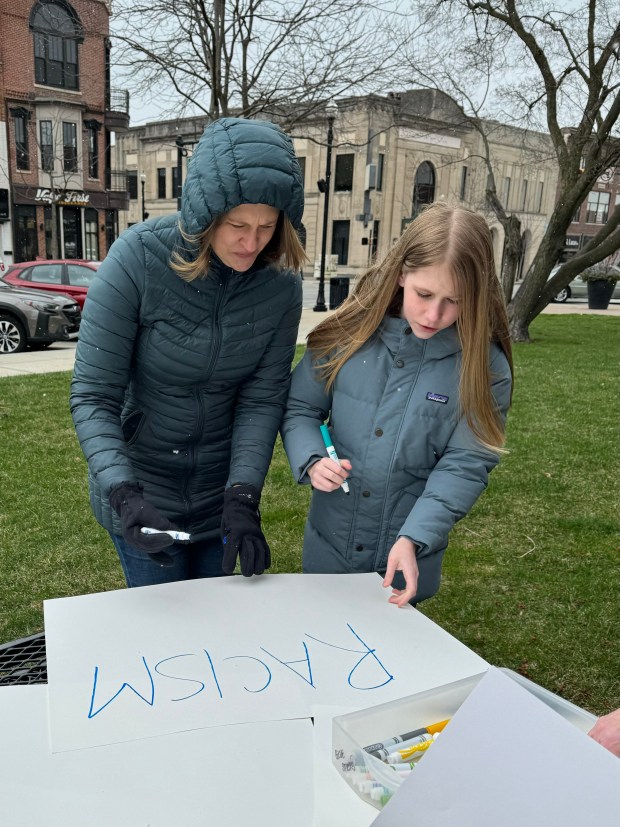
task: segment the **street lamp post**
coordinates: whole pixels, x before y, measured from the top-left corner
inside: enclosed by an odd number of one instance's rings
[[[144,172],[142,172],[140,177],[141,183],[142,212],[142,221],[146,221],[149,215],[146,211],[145,198],[145,188],[146,176]]]
[[[183,164],[182,159],[187,156],[188,152],[183,138],[179,135],[175,140],[175,144],[177,148],[177,191],[176,195],[177,199],[177,210],[181,211],[182,181]]]
[[[326,107],[326,114],[328,127],[327,138],[327,151],[325,179],[319,180],[317,184],[319,191],[324,194],[324,206],[322,236],[319,281],[319,288],[316,303],[313,310],[317,312],[327,311],[327,307],[325,301],[324,289],[325,285],[325,267],[327,234],[329,210],[330,181],[331,177],[331,159],[333,140],[333,126],[337,114],[338,108],[334,101],[330,100]]]

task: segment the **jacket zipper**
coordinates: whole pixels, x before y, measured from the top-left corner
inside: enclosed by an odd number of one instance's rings
[[[212,349],[205,377],[205,382],[209,379],[213,372],[221,348],[221,308],[227,285],[220,275],[214,314],[212,324]],[[191,501],[187,494],[189,481],[193,476],[196,466],[195,448],[201,434],[204,421],[204,404],[200,390],[198,387],[194,391],[198,412],[196,431],[196,439],[190,448],[190,458],[189,471],[183,487],[183,496],[186,514],[189,518]]]
[[[422,351],[417,371],[413,380],[407,400],[403,410],[400,423],[399,432],[396,437],[395,445],[391,456],[388,477],[388,487],[385,492],[384,503],[381,516],[379,536],[382,538],[381,548],[377,547],[377,556],[375,563],[376,565],[381,557],[388,556],[384,554],[387,550],[387,530],[393,509],[388,513],[389,486],[392,475],[392,470],[395,462],[396,446],[398,443],[401,429],[402,429],[406,413],[409,407],[410,401],[418,381],[424,361],[427,343],[425,340],[422,346]]]

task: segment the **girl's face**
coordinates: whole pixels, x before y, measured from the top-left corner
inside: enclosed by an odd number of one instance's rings
[[[459,316],[460,312],[459,296],[456,290],[454,279],[446,263],[440,263],[407,271],[404,267],[398,283],[403,287],[403,301],[401,316],[407,320],[417,338],[428,339],[438,332],[454,324]]]
[[[232,209],[222,216],[222,220],[213,233],[211,244],[215,253],[224,264],[239,272],[245,272],[253,265],[256,259],[272,238],[275,231],[280,211],[270,206],[262,204],[245,204]]]

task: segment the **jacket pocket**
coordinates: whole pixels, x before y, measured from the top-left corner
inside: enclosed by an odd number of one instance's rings
[[[137,410],[133,412],[128,416],[122,420],[121,425],[125,441],[127,445],[132,445],[137,439],[143,427],[146,417],[142,411]]]
[[[402,527],[414,506],[417,500],[424,488],[425,480],[402,491],[396,501],[388,518],[383,544],[381,545],[377,559],[377,567],[381,569],[385,569],[389,553]]]

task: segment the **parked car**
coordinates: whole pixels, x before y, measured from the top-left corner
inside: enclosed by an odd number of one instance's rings
[[[583,281],[578,274],[569,284],[568,286],[559,291],[551,301],[555,303],[565,303],[569,298],[582,299],[587,299],[587,283]],[[618,274],[618,282],[616,282],[611,299],[620,299],[620,267],[613,266],[613,268]],[[552,278],[558,271],[560,265],[556,265],[551,272],[549,278]]]
[[[69,341],[77,338],[81,319],[81,310],[79,304],[68,297],[38,290],[31,290],[13,286],[0,278],[0,354],[16,353],[22,351],[29,345],[33,347],[45,347],[56,341]]]
[[[8,283],[37,290],[43,290],[66,295],[74,299],[83,308],[89,286],[94,278],[101,262],[75,259],[64,259],[62,260],[44,260],[23,262],[9,266],[3,277]]]

